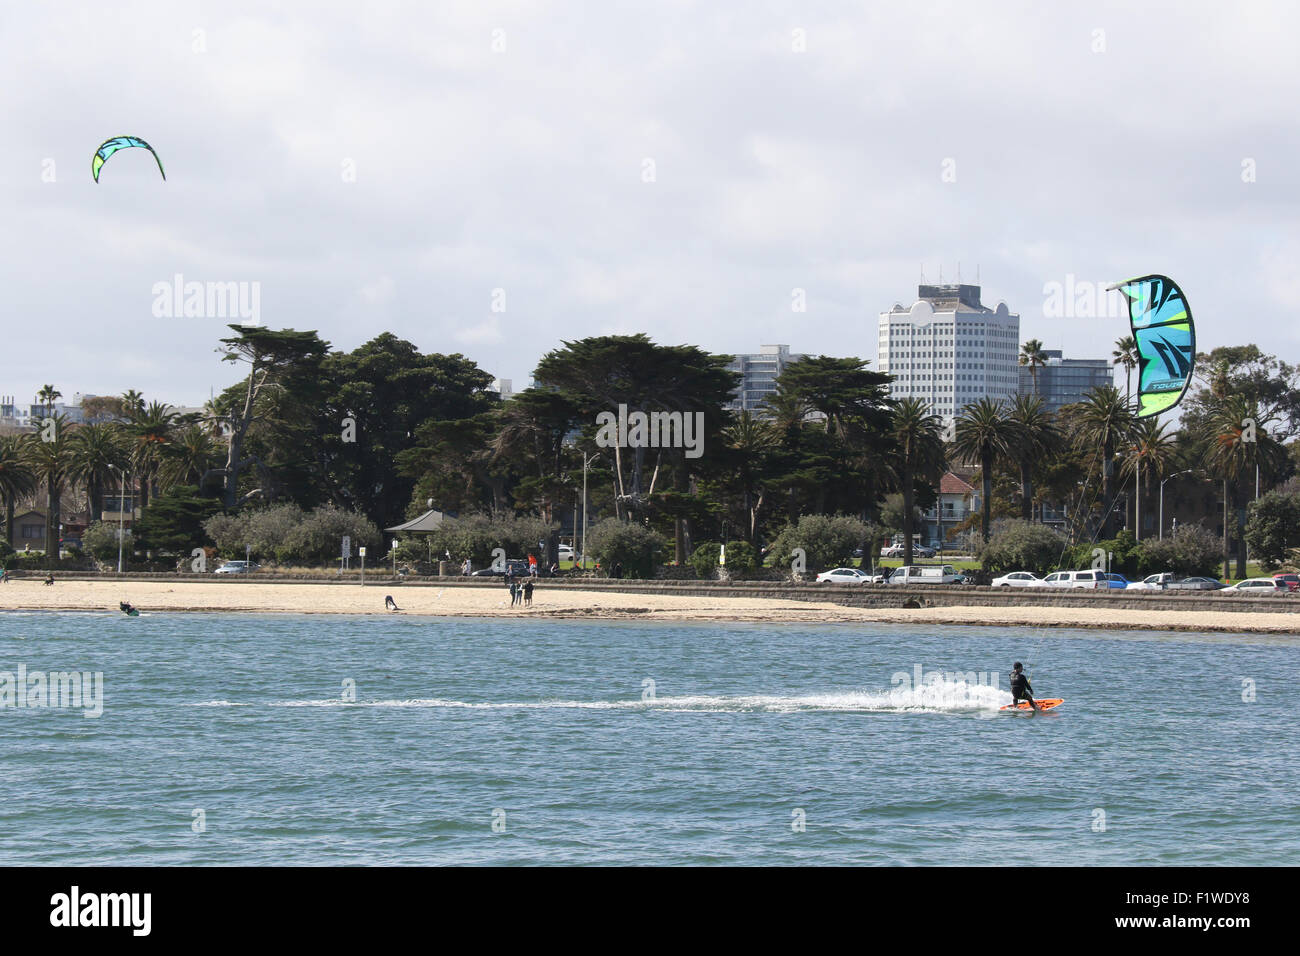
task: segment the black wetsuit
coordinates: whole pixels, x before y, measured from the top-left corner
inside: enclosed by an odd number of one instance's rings
[[[1032,688],[1026,674],[1022,671],[1014,671],[1010,672],[1011,690],[1014,705],[1022,700],[1028,701],[1032,707],[1036,707],[1036,703],[1031,696]]]

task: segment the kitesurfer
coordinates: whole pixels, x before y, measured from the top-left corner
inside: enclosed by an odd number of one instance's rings
[[[385,606],[387,610],[394,611],[400,611],[400,608],[396,604],[394,598],[390,595],[385,595]]]
[[[1013,698],[1013,706],[1023,700],[1028,701],[1032,710],[1037,711],[1039,707],[1032,697],[1032,688],[1027,676],[1023,671],[1023,664],[1018,661],[1014,663],[1012,672],[1010,673],[1011,691]]]
[[[129,615],[135,610],[129,602],[121,601],[119,604],[120,610],[125,614]]]

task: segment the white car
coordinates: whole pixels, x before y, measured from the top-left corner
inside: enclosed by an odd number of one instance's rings
[[[574,551],[572,547],[568,545],[561,544],[557,547],[559,559],[572,560],[574,556]]]
[[[1256,595],[1285,594],[1289,593],[1288,585],[1285,581],[1272,578],[1254,578],[1241,581],[1234,585],[1223,588],[1220,593],[1247,593]]]
[[[991,584],[995,587],[1045,587],[1043,580],[1029,572],[1012,572],[992,580]]]
[[[1049,587],[1082,588],[1092,589],[1099,588],[1109,588],[1110,584],[1106,576],[1106,572],[1090,570],[1084,571],[1060,571],[1047,575],[1043,580],[1043,584]]]
[[[871,583],[871,577],[859,569],[849,568],[838,568],[819,574],[816,578],[816,583],[857,583],[862,584]]]
[[[1165,590],[1167,585],[1177,579],[1176,575],[1171,572],[1165,572],[1147,576],[1141,581],[1128,583],[1127,590],[1153,590],[1160,591]]]
[[[222,574],[237,574],[250,573],[259,570],[260,566],[255,563],[243,560],[232,560],[226,562],[220,567],[216,569],[215,573]]]

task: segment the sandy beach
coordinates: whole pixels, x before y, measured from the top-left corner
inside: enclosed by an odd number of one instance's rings
[[[521,616],[587,619],[694,620],[768,622],[884,622],[1074,628],[1153,629],[1294,635],[1300,644],[1300,615],[1262,612],[1074,608],[1049,606],[1020,607],[852,608],[833,603],[763,598],[652,594],[537,588],[532,607],[511,607],[505,587],[406,587],[292,583],[256,584],[149,581],[132,582],[64,580],[47,587],[36,578],[14,580],[0,587],[0,611],[113,611],[125,599],[144,612],[253,612],[310,614],[385,614],[384,596],[392,593],[403,614],[447,616]]]

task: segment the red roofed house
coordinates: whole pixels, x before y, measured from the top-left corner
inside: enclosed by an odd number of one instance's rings
[[[923,523],[923,537],[928,538],[930,546],[951,548],[952,542],[947,538],[953,528],[965,521],[970,514],[979,509],[979,495],[975,488],[964,479],[950,471],[944,473],[940,481],[938,502],[925,513]]]

